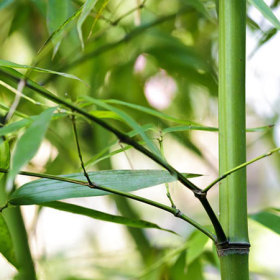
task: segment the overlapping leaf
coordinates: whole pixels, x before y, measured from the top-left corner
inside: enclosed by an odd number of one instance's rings
[[[69,182],[53,180],[54,179],[41,179],[33,181],[24,185],[13,193],[10,198],[10,203],[16,205],[41,204],[41,203],[76,197],[84,197],[108,195],[109,193],[105,191],[91,188],[85,185],[87,182],[82,172],[77,174],[73,174],[61,176],[63,178],[69,179]],[[157,170],[109,170],[105,171],[96,171],[88,173],[91,180],[95,185],[106,187],[120,191],[129,192],[157,185],[164,183],[168,183],[176,181],[176,178],[171,175],[166,171]]]

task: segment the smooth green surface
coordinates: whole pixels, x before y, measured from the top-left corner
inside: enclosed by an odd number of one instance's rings
[[[220,256],[221,270],[221,279],[230,280],[248,280],[249,278],[249,270],[244,268],[248,267],[248,255],[241,255],[236,254],[234,255],[229,255],[221,257]]]
[[[107,195],[108,192],[93,189],[86,186],[80,185],[73,183],[66,182],[49,179],[39,179],[26,184],[14,192],[10,198],[10,204],[36,204],[69,198],[78,197],[85,197]],[[160,170],[110,170],[106,171],[88,172],[89,176],[92,182],[97,185],[107,187],[121,191],[129,192],[157,185],[164,183],[176,181],[175,177],[171,176],[168,172]],[[82,180],[87,184],[86,179],[82,173],[77,174],[73,174],[62,176],[65,178],[70,178],[76,180]]]
[[[246,16],[246,1],[242,0],[234,0],[230,1],[224,0],[220,0],[219,5],[219,81],[219,171],[220,175],[241,164],[246,162],[245,112],[245,38]],[[248,242],[247,215],[246,169],[241,169],[225,179],[220,185],[220,220],[225,231],[231,242]]]
[[[220,175],[245,162],[246,162],[246,133],[245,116],[245,85],[246,35],[246,0],[220,0],[219,3],[219,171]],[[248,242],[247,207],[246,169],[244,168],[230,175],[220,183],[219,204],[220,220],[227,237],[230,242]],[[226,256],[220,257],[221,265],[221,272],[222,280],[249,280],[248,265],[248,254],[243,255],[236,252],[231,252]]]
[[[139,219],[134,219],[127,217],[115,215],[110,214],[99,211],[84,207],[68,203],[56,201],[52,202],[42,204],[42,207],[43,206],[55,209],[72,213],[86,216],[91,218],[109,222],[125,225],[129,227],[140,228],[151,228],[158,229],[174,233],[172,231],[162,228],[156,224],[146,221]],[[207,236],[206,239],[208,240]]]

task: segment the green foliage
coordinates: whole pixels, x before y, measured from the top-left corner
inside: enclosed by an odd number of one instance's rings
[[[36,180],[26,184],[14,192],[11,196],[9,202],[15,205],[42,204],[40,203],[76,197],[85,197],[107,195],[108,192],[88,187],[83,174],[79,173],[77,174],[73,174],[61,176],[61,178],[69,181],[58,181],[53,178]],[[89,172],[88,174],[92,182],[98,186],[107,187],[110,189],[121,191],[128,192],[161,184],[176,181],[175,177],[171,176],[168,172],[160,170],[110,170],[104,171]]]
[[[13,180],[22,167],[29,162],[35,154],[39,147],[41,142],[43,139],[48,126],[54,112],[56,108],[50,108],[45,111],[36,117],[30,126],[26,130],[25,132],[18,141],[16,146],[15,151],[11,160],[11,169],[8,176],[8,189],[10,189],[12,184]]]
[[[17,267],[17,263],[16,261],[14,249],[12,239],[9,230],[2,214],[0,212],[0,253],[12,264],[16,267]]]
[[[262,0],[249,0],[263,15],[266,19],[268,19],[273,26],[279,30],[280,28],[280,23],[276,16],[274,14],[269,6]]]
[[[34,276],[32,260],[28,256],[28,244],[18,206],[32,204],[78,215],[126,226],[128,235],[125,246],[135,248],[112,257],[104,256],[93,234],[89,238],[88,251],[98,254],[97,258],[79,256],[79,262],[71,263],[68,252],[59,252],[57,258],[43,252],[34,261],[39,270],[38,277],[49,279],[145,279],[149,280],[166,279],[207,279],[209,270],[218,278],[219,266],[216,249],[209,250],[208,237],[215,241],[214,229],[200,225],[209,221],[204,218],[210,213],[210,222],[219,224],[216,213],[200,194],[198,186],[203,190],[204,179],[211,178],[213,169],[216,173],[215,160],[205,147],[218,140],[208,132],[218,132],[217,108],[218,76],[217,57],[218,1],[182,0],[171,1],[69,0],[24,0],[17,1],[8,0],[0,2],[0,54],[1,141],[0,152],[1,206],[8,205],[0,216],[0,252],[15,266],[14,251],[21,266],[30,268],[31,274],[22,280],[32,280]],[[255,17],[247,16],[247,25],[258,38],[256,50],[276,36],[280,23],[273,11],[279,6],[279,0],[274,0],[270,8],[263,0],[250,0],[248,5],[254,5],[273,26],[265,31]],[[248,138],[258,142],[264,137],[272,142],[273,123],[279,117],[276,113],[273,118],[257,123],[258,127],[247,128]],[[279,217],[277,209],[266,209],[249,217],[279,234]],[[185,189],[177,185],[169,189],[170,200],[157,188],[142,190],[160,184],[174,182],[178,180],[194,191],[205,210],[203,218],[197,205],[192,202],[195,197],[185,195]],[[91,196],[90,201],[96,201],[93,196],[105,196],[104,201],[114,207],[119,214],[114,215],[77,204],[87,203],[82,198]],[[248,165],[279,150],[270,148],[270,152],[238,166],[227,167],[205,192],[209,191],[215,184]],[[165,226],[179,232],[183,238],[157,231],[155,237],[152,231],[142,230],[152,228],[166,231]],[[32,160],[42,142],[49,150],[45,149],[47,159]],[[44,178],[21,184],[21,176],[15,180],[17,174]],[[74,139],[70,119],[75,116],[79,139]],[[137,200],[153,206],[158,211],[150,211],[132,200]],[[188,150],[189,157],[180,162],[182,150]],[[162,210],[172,214],[170,221],[163,215],[157,213]],[[203,170],[193,170],[198,161],[204,165]],[[184,221],[201,230],[190,233],[190,228]],[[71,198],[74,204],[58,201]],[[12,113],[12,118],[6,122],[7,112]],[[188,180],[200,176],[200,172],[207,175],[199,179]],[[77,152],[75,141],[79,143],[81,152]],[[86,169],[81,174],[82,158]],[[96,189],[88,187],[92,183],[97,185]],[[159,145],[165,152],[164,157],[160,152]],[[233,118],[235,126],[241,122]],[[163,170],[151,170],[160,166]],[[262,135],[258,139],[251,135]],[[146,156],[143,160],[139,151]],[[240,138],[240,131],[234,135]],[[139,190],[138,195],[130,193]],[[176,169],[168,163],[173,162]],[[33,222],[37,224],[38,215]],[[240,108],[235,112],[240,115]]]
[[[173,233],[175,233],[171,231],[166,229],[164,229],[153,223],[138,219],[134,219],[126,217],[114,215],[95,210],[68,203],[56,201],[55,202],[51,202],[42,204],[41,205],[45,207],[49,207],[55,209],[68,212],[75,214],[83,215],[91,218],[109,222],[120,224],[130,227],[139,228],[151,228],[158,229],[166,231]]]

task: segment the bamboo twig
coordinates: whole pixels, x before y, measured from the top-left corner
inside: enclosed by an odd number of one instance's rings
[[[205,193],[207,192],[217,183],[224,179],[228,176],[237,171],[259,160],[269,156],[276,152],[280,150],[280,147],[273,149],[267,153],[264,154],[255,158],[240,165],[239,165],[220,176],[211,183],[204,189],[201,191]]]

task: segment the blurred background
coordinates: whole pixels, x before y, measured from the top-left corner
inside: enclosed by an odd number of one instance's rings
[[[52,92],[95,112],[97,108],[82,101],[80,97],[86,95],[103,99],[115,99],[152,108],[178,119],[191,126],[200,125],[217,127],[218,121],[217,86],[218,44],[218,27],[215,1],[208,0],[196,1],[116,0],[98,1],[82,25],[82,31],[85,48],[82,48],[77,29],[77,18],[69,22],[38,56],[39,50],[54,31],[81,7],[84,2],[77,0],[50,1],[38,0],[0,1],[0,58],[20,64],[30,65],[73,74],[82,79],[85,83],[45,73],[30,72],[30,78],[43,85]],[[73,199],[67,201],[106,212],[145,219],[175,231],[179,236],[154,229],[141,230],[129,228],[47,208],[28,206],[22,208],[37,271],[40,280],[55,279],[181,279],[176,272],[181,262],[189,264],[188,279],[219,279],[219,266],[211,242],[203,239],[191,226],[155,208],[114,196]],[[266,127],[258,131],[247,133],[247,160],[259,156],[280,145],[279,100],[280,85],[279,56],[280,37],[275,28],[252,6],[248,4],[247,36],[247,128]],[[178,126],[177,122],[162,119],[122,105],[114,105],[125,111],[142,125],[150,125],[149,135],[157,143],[161,138],[165,156],[169,162],[181,172],[198,173],[204,175],[191,180],[203,188],[218,176],[218,136],[216,131],[189,130],[164,132],[165,128]],[[111,134],[81,118],[77,122],[83,156],[89,170],[120,169],[159,169],[159,166],[133,149],[112,156],[112,152],[122,147]],[[81,172],[79,160],[75,147],[71,122],[67,117],[53,121],[39,150],[25,170],[53,174],[66,174]],[[275,154],[248,167],[248,211],[253,214],[270,207],[279,207],[279,182],[280,154]],[[277,233],[250,219],[249,232],[251,244],[250,267],[252,279],[280,279],[279,257],[280,239]],[[169,189],[177,208],[206,226],[209,221],[191,192],[178,183],[171,183]],[[36,104],[22,98],[17,110],[23,114],[35,115],[41,112],[44,104],[48,106],[54,105],[31,91],[27,94]],[[169,204],[164,185],[137,191],[138,195]],[[202,244],[201,252],[191,260],[183,254],[187,239]],[[1,115],[6,114],[5,107],[11,106],[15,95],[0,85]],[[0,262],[0,280],[12,279],[15,274],[14,268],[1,257]],[[218,185],[209,194],[210,202],[218,214]],[[108,116],[108,121],[123,131],[128,131],[127,127],[115,118]],[[275,14],[279,14],[279,0],[265,2],[271,6]],[[18,187],[32,179],[25,176],[18,176],[16,180]],[[23,130],[8,135],[13,143]]]

